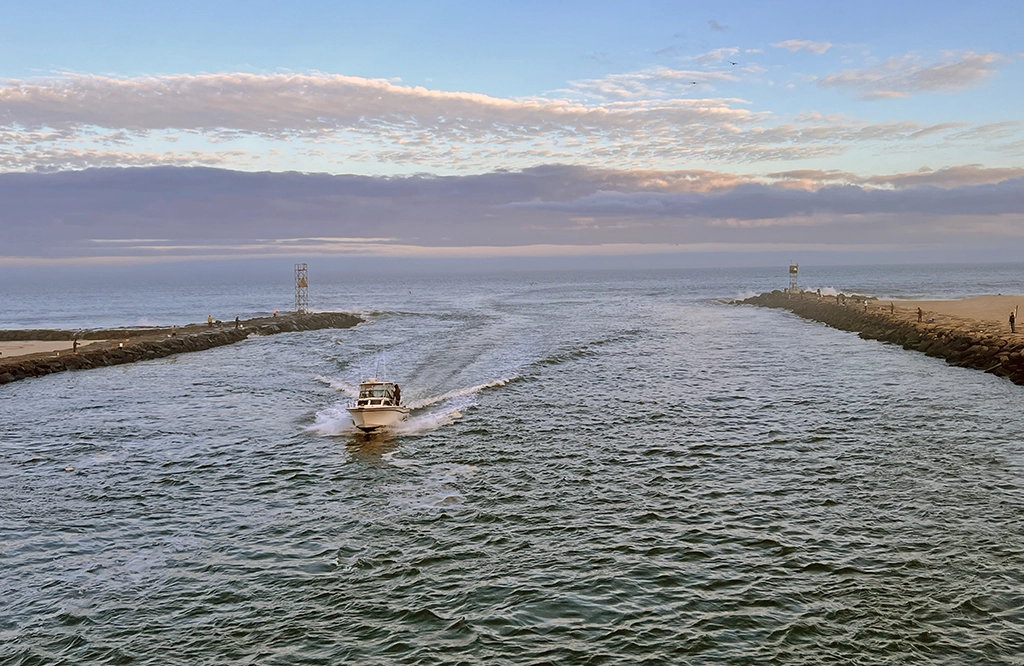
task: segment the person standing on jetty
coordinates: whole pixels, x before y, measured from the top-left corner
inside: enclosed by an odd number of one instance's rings
[[[208,315],[207,319],[208,327],[213,327],[213,320],[212,315]]]
[[[234,322],[234,326],[236,330],[237,329],[241,328],[240,318],[237,315]]]
[[[1016,319],[1014,311],[1011,311],[1009,317],[1009,322],[1011,333],[1015,333],[1015,323]]]
[[[922,322],[923,313],[920,307],[917,310],[917,322]]]

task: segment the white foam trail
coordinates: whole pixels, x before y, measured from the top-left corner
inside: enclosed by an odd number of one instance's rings
[[[835,296],[839,294],[839,293],[835,288],[831,287],[826,287],[821,289],[821,294],[824,296]]]
[[[454,390],[440,395],[409,403],[407,405],[410,409],[417,410],[445,401],[468,396],[486,389],[505,386],[516,377],[504,378],[488,383],[467,388]]]
[[[445,412],[427,413],[408,418],[398,423],[392,428],[396,435],[412,436],[421,435],[452,423],[463,416],[459,408],[454,408]]]
[[[342,393],[348,397],[354,399],[358,397],[358,387],[339,380],[335,380],[322,376],[317,375],[316,379],[327,385],[334,390]]]
[[[311,432],[321,436],[334,436],[355,434],[359,431],[354,427],[351,417],[342,404],[338,403],[317,412],[315,422],[305,428],[306,432]]]
[[[423,463],[413,460],[400,458],[396,459],[395,456],[396,451],[391,451],[381,456],[381,459],[396,467],[403,468],[418,468],[423,467]]]

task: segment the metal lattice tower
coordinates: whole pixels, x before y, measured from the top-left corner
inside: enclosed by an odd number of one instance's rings
[[[798,290],[798,264],[793,264],[789,266],[790,283],[789,288],[790,293],[796,293]]]
[[[302,315],[308,311],[308,272],[306,263],[295,264],[295,312]]]

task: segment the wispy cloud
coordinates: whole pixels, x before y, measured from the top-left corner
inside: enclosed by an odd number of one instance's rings
[[[714,64],[726,61],[736,56],[741,50],[735,47],[719,48],[689,59],[699,64]]]
[[[792,39],[771,44],[771,46],[793,52],[797,52],[804,51],[819,55],[823,54],[831,48],[832,44],[829,42],[815,42],[807,40],[798,40]]]
[[[709,27],[712,31],[721,32],[727,30],[729,26],[721,24],[714,20],[709,20],[708,23]]]
[[[878,67],[863,69],[851,69],[822,78],[819,82],[820,87],[833,88],[855,92],[861,99],[870,100],[902,98],[921,93],[954,92],[977,87],[992,77],[1000,67],[1009,62],[1009,58],[996,53],[979,54],[970,51],[956,54],[946,54],[943,59],[935,62],[925,62],[920,56],[913,54],[888,58]]]
[[[668,100],[692,94],[691,85],[708,85],[719,82],[737,81],[738,77],[728,72],[697,69],[681,69],[655,68],[644,71],[609,75],[603,78],[570,82],[570,87],[556,92],[583,103],[590,102],[645,102],[650,109],[665,103],[657,100]],[[719,61],[726,56],[718,54],[710,55],[706,54],[696,59],[707,57],[707,62]],[[728,100],[705,100],[701,104],[730,105]],[[623,107],[619,105],[608,110],[614,111]],[[640,110],[641,106],[637,103],[633,109]]]
[[[747,184],[726,192],[703,195],[650,192],[621,192],[601,191],[567,202],[523,202],[511,205],[523,208],[563,211],[575,215],[602,216],[638,215],[677,218],[706,218],[723,220],[773,220],[780,225],[791,225],[792,219],[813,216],[848,216],[896,213],[926,215],[972,215],[985,216],[1011,214],[1024,216],[1024,180],[1012,180],[999,185],[968,186],[954,190],[934,188],[910,188],[898,190],[870,189],[854,185],[828,186],[813,191],[775,188],[764,184]]]
[[[0,171],[63,170],[102,166],[204,165],[256,169],[314,160],[330,169],[351,171],[354,165],[389,165],[400,172],[485,172],[499,168],[518,169],[554,163],[621,168],[667,168],[685,164],[794,160],[841,154],[859,143],[919,142],[929,137],[937,141],[954,132],[969,142],[971,127],[950,123],[924,124],[911,121],[872,123],[846,118],[804,116],[788,123],[742,99],[713,96],[716,84],[739,82],[738,68],[655,68],[575,82],[545,98],[509,99],[471,93],[437,91],[383,80],[320,74],[286,75],[219,74],[128,79],[76,75],[0,84]],[[696,57],[712,65],[738,53],[736,48],[721,48]]]
[[[179,152],[167,151],[159,153],[143,151],[137,152],[121,150],[78,149],[51,144],[0,151],[0,171],[12,172],[25,171],[57,171],[109,167],[194,166],[240,166],[247,164],[254,166],[260,160],[260,155],[251,155],[242,151],[221,151],[211,152],[196,150]]]

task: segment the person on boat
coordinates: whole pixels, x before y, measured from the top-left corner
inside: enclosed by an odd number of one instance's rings
[[[396,384],[394,390],[394,404],[398,407],[401,403],[401,391],[400,386]]]

